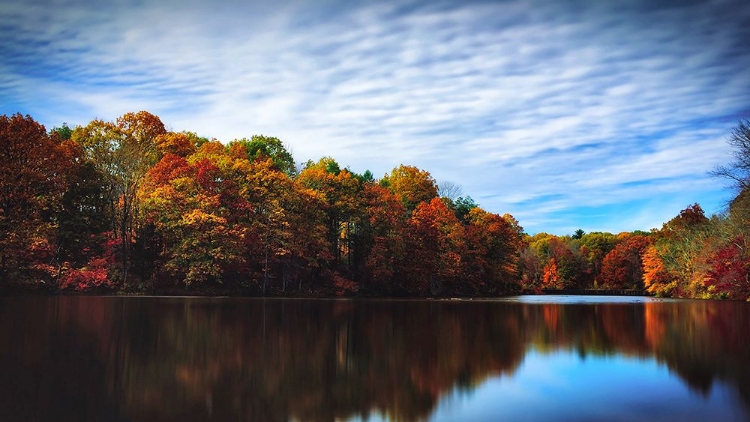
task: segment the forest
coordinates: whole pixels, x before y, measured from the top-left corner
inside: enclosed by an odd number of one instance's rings
[[[168,132],[158,116],[145,111],[125,114],[112,122],[95,119],[85,126],[46,128],[27,114],[0,117],[0,291],[123,293],[272,295],[283,296],[491,296],[559,289],[641,289],[660,297],[750,299],[750,254],[745,236],[750,222],[750,123],[742,120],[728,137],[735,160],[713,172],[734,182],[737,194],[722,214],[707,216],[698,204],[690,205],[657,230],[617,233],[577,231],[565,237],[543,233],[528,235],[513,216],[495,214],[482,209],[470,196],[457,196],[449,189],[440,188],[428,171],[402,164],[377,180],[371,172],[355,173],[329,156],[298,165],[279,138],[259,135],[225,142],[203,138],[191,132]]]

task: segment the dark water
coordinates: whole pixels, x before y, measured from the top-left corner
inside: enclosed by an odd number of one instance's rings
[[[367,301],[174,298],[28,297],[0,299],[0,420],[15,421],[203,421],[287,421],[390,420],[480,421],[513,420],[543,421],[750,420],[750,303],[657,300],[641,298],[566,297],[518,297],[500,301]]]

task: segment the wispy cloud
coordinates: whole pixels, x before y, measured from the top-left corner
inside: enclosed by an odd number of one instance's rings
[[[94,117],[112,119],[128,111],[144,109],[157,113],[174,130],[191,130],[226,141],[259,133],[278,136],[290,146],[299,161],[329,155],[356,171],[371,169],[377,176],[404,162],[429,169],[438,180],[453,180],[488,210],[516,215],[529,231],[567,232],[570,228],[632,230],[635,224],[660,224],[691,202],[703,202],[710,211],[720,205],[721,182],[708,180],[704,172],[726,159],[725,136],[739,118],[750,116],[750,12],[740,1],[689,2],[554,2],[532,1],[480,2],[281,2],[130,2],[71,2],[15,2],[0,7],[0,113],[26,112],[48,125],[87,122]]]

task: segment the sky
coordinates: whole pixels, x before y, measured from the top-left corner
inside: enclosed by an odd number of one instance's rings
[[[0,0],[0,114],[27,113],[49,129],[64,123],[85,125],[96,117],[110,121],[127,112],[145,110],[159,116],[169,130],[190,131],[225,142],[258,134],[281,138],[298,162],[329,156],[358,174],[369,169],[378,179],[402,163],[426,170],[439,182],[453,182],[487,211],[515,216],[528,233],[572,234],[575,230],[617,232],[655,229],[697,201],[708,214],[721,212],[733,194],[726,182],[707,175],[709,170],[732,159],[726,140],[739,121],[750,117],[750,5],[744,0],[690,1],[565,1],[519,0],[497,1],[351,1],[43,0]]]

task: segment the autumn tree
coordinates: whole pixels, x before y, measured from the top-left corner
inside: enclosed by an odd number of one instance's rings
[[[411,212],[421,203],[430,201],[434,198],[438,196],[438,189],[435,181],[427,171],[421,170],[413,166],[401,165],[393,169],[391,173],[384,176],[379,183],[387,187],[395,194],[400,197],[407,211]]]
[[[523,246],[522,237],[522,229],[511,215],[501,216],[485,211],[478,207],[473,207],[467,215],[468,224],[465,228],[466,246],[468,250],[465,258],[467,270],[465,284],[473,284],[473,289],[470,293],[490,294],[505,293],[518,290],[519,286],[518,278],[520,274],[519,269],[520,253]]]
[[[458,198],[463,196],[464,194],[463,190],[461,186],[453,182],[449,181],[442,181],[437,184],[437,192],[440,197],[449,199],[452,201],[456,201]]]
[[[750,254],[747,241],[743,233],[721,244],[710,256],[707,261],[709,268],[706,273],[705,283],[710,292],[715,293],[718,297],[739,300],[747,300],[750,296]]]
[[[605,256],[602,265],[601,280],[605,288],[618,289],[626,288],[633,289],[637,289],[643,287],[643,269],[642,256],[651,242],[649,237],[636,235],[628,237],[624,242],[619,244]]]
[[[705,288],[702,267],[705,263],[706,242],[712,237],[712,230],[710,221],[705,215],[702,209],[698,204],[694,204],[681,211],[678,215],[666,223],[654,236],[654,244],[649,247],[643,257],[644,267],[644,281],[648,291],[662,295],[686,295],[697,296],[701,294]]]
[[[542,280],[544,287],[554,289],[561,289],[564,287],[563,283],[563,279],[559,271],[555,258],[551,257],[548,261],[543,270]]]
[[[651,244],[645,251],[642,257],[644,273],[644,286],[649,293],[659,296],[672,296],[674,292],[678,289],[678,276],[672,272],[666,267],[662,258],[663,253],[658,244]]]
[[[242,212],[247,206],[240,201],[236,181],[206,150],[218,146],[208,143],[187,159],[171,154],[165,155],[160,162],[149,171],[140,193],[146,222],[154,226],[160,247],[160,256],[165,270],[172,276],[176,276],[187,285],[209,281],[221,281],[225,271],[231,265],[243,259],[243,242],[247,234],[245,228],[235,222],[233,214]],[[223,150],[223,146],[218,144],[219,149]]]
[[[208,141],[198,137],[194,134],[189,132],[167,132],[158,135],[155,139],[157,153],[160,158],[167,154],[172,154],[182,157],[186,157],[197,151],[198,147]]]
[[[376,291],[389,293],[393,291],[397,273],[402,265],[406,252],[404,239],[407,227],[406,216],[406,211],[400,199],[388,189],[373,183],[364,184],[362,195],[364,200],[367,216],[362,232],[361,241],[362,252],[365,256],[362,281]]]
[[[455,291],[457,287],[455,283],[458,277],[463,275],[463,265],[462,261],[466,246],[463,226],[452,211],[442,199],[435,197],[431,201],[419,203],[411,216],[409,223],[409,236],[407,242],[407,255],[406,262],[408,266],[404,271],[408,281],[406,287],[410,291],[423,293],[430,292],[434,294],[442,293],[444,289]]]
[[[298,184],[317,193],[322,201],[323,209],[327,216],[328,238],[334,267],[349,273],[354,266],[358,265],[356,261],[359,256],[357,241],[364,217],[360,197],[361,187],[360,183],[347,169],[341,170],[337,162],[331,158],[325,157],[315,163],[309,162],[296,179]],[[347,278],[351,278],[352,274],[346,274]]]
[[[251,256],[255,256],[262,263],[263,285],[263,293],[266,293],[271,274],[280,278],[281,291],[286,291],[288,285],[295,282],[299,291],[301,287],[301,273],[310,268],[321,268],[329,258],[326,227],[322,210],[322,201],[314,191],[295,184],[277,165],[271,158],[258,157],[250,165],[246,173],[246,184],[243,189],[242,194],[252,209],[250,224],[250,234],[253,241],[250,247]]]
[[[555,274],[553,285],[563,288],[581,287],[578,285],[581,274],[581,262],[564,238],[544,233],[540,233],[528,239],[529,247],[538,258],[540,263],[544,263],[546,269],[542,269],[543,272],[553,271],[549,274]],[[547,280],[552,280],[548,276]]]
[[[230,142],[228,146],[230,151],[239,150],[251,161],[258,159],[262,160],[271,159],[276,168],[288,176],[295,176],[297,171],[294,159],[283,143],[278,138],[259,135],[253,135],[250,139],[244,138]]]
[[[34,273],[41,279],[48,278],[55,249],[54,234],[54,215],[59,208],[64,186],[62,174],[66,169],[62,151],[55,137],[50,137],[43,126],[28,116],[16,114],[11,116],[0,116],[0,234],[0,282],[6,285],[11,277],[27,275]]]
[[[602,270],[603,262],[604,258],[614,249],[621,240],[617,238],[614,234],[605,232],[592,232],[582,234],[579,240],[579,253],[589,272],[591,283],[585,287],[594,287],[593,283],[599,283],[600,274]]]
[[[166,133],[163,123],[158,117],[145,111],[135,113],[127,113],[112,122],[94,120],[86,126],[76,128],[71,137],[83,147],[87,159],[91,160],[105,176],[109,186],[107,194],[115,223],[114,231],[119,237],[122,256],[123,276],[127,280],[129,266],[130,250],[135,239],[135,234],[139,227],[137,191],[147,172],[158,160],[157,138]]]

